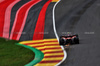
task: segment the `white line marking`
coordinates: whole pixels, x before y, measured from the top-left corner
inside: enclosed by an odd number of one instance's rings
[[[56,2],[53,8],[53,26],[54,32],[59,43],[59,38],[56,30],[55,21],[55,9],[57,5],[61,0],[57,1],[59,2]],[[67,57],[67,52],[65,51],[63,46],[61,46],[62,49],[64,53],[64,57],[63,60],[56,65],[54,66],[58,66],[63,62],[64,62]]]

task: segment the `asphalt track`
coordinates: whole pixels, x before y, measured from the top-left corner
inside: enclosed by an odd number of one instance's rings
[[[57,5],[56,10],[56,24],[57,32],[59,36],[63,35],[67,35],[68,31],[69,32],[73,34],[79,34],[80,42],[80,44],[67,47],[65,47],[66,52],[67,51],[68,55],[67,59],[59,66],[100,66],[100,62],[99,64],[100,58],[100,54],[99,49],[100,45],[99,43],[100,37],[99,33],[100,35],[100,24],[99,20],[100,22],[99,16],[100,18],[100,1],[98,0],[73,0],[75,1],[71,0],[61,0],[61,2]],[[52,7],[48,7],[47,13],[46,17],[47,17],[45,25],[45,27],[49,27],[50,28],[45,28],[45,32],[49,33],[47,34],[46,35],[45,33],[44,38],[55,38],[54,33],[53,35],[53,30],[52,26],[53,24],[51,19],[53,18],[49,15],[52,15]],[[50,4],[51,6],[54,4]]]
[[[75,45],[65,48],[68,54],[68,57],[65,62],[61,64],[61,66],[100,66],[99,60],[100,61],[100,52],[99,51],[100,50],[99,47],[100,47],[99,40],[100,40],[100,35],[99,34],[100,34],[100,31],[99,30],[100,30],[100,22],[99,21],[100,21],[99,17],[100,17],[100,1],[99,0],[88,0],[88,1],[85,0],[82,2],[82,0],[80,1],[79,0],[75,0],[71,2],[69,1],[69,2],[67,1],[65,2],[65,0],[62,0],[56,9],[56,28],[57,28],[58,35],[60,36],[60,35],[66,35],[67,32],[72,32],[72,34],[79,34],[79,38],[80,38],[80,44],[77,45]],[[71,4],[71,3],[74,3],[78,1],[78,3],[77,4]],[[60,9],[61,8],[61,5],[64,5],[62,6],[63,7],[62,9]],[[69,8],[70,7],[70,5],[72,6],[72,8]],[[79,4],[79,1],[81,4]],[[74,5],[77,5],[76,7]],[[69,9],[67,9],[67,6]],[[63,9],[63,8],[66,8],[66,9]],[[70,4],[69,6],[68,4]],[[62,15],[62,18],[61,18]],[[65,5],[67,5],[65,6]],[[67,3],[68,3],[68,4]],[[65,11],[66,10],[66,11]],[[59,15],[59,16],[58,16]]]
[[[61,0],[61,2],[57,5],[55,13],[56,17],[56,24],[57,32],[59,36],[64,35],[66,35],[67,32],[72,32],[74,35],[75,33],[79,34],[80,42],[80,44],[71,46],[64,49],[68,52],[68,58],[59,66],[100,66],[100,54],[99,49],[100,31],[99,32],[100,28],[100,1],[98,0]],[[41,9],[42,8],[44,4],[47,0],[45,0],[37,4],[29,10],[28,16],[26,20],[25,28],[23,30],[24,34],[23,32],[22,35],[20,39],[21,41],[26,40],[32,40],[33,35],[35,28],[36,22]],[[50,3],[49,7],[47,8],[46,15],[44,34],[44,39],[52,38],[56,38],[56,37],[53,30],[52,14],[52,10],[55,3]],[[11,14],[11,21],[10,32],[11,34],[11,29],[14,21],[17,10],[23,5],[27,2],[29,2],[29,0],[22,0],[16,4],[13,8]],[[1,30],[2,33],[2,28],[0,28]],[[2,26],[1,23],[0,25]],[[1,10],[1,6],[0,8]],[[30,25],[27,25],[28,24]]]

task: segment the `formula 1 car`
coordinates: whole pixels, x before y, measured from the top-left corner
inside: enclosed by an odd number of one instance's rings
[[[60,36],[59,40],[59,44],[62,45],[70,45],[75,44],[79,44],[79,38],[77,34],[75,35],[70,35],[64,36]]]

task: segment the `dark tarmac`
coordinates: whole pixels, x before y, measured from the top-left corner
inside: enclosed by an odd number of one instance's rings
[[[99,36],[100,32],[100,0],[63,0],[57,5],[56,10],[56,24],[57,32],[59,36],[64,35],[66,35],[66,33],[71,32],[73,34],[79,34],[80,42],[81,43],[76,45],[72,45],[69,47],[65,48],[68,54],[68,55],[67,59],[59,66],[100,66],[100,51],[99,53],[100,47],[100,34]],[[46,23],[45,28],[45,32],[48,32],[49,34],[50,35],[45,35],[45,38],[55,38],[53,31],[52,21],[52,17],[49,16],[52,15],[52,10],[50,9],[53,9],[49,7],[47,11],[47,13],[46,17],[49,17],[46,19]],[[50,27],[48,28],[46,28],[46,27]],[[51,5],[54,3],[50,4]]]
[[[62,17],[64,17],[61,22],[61,19],[59,17],[55,17],[59,20],[56,20],[57,30],[59,36],[67,32],[72,32],[72,34],[79,34],[80,42],[80,44],[75,45],[71,46],[68,48],[66,48],[66,50],[68,54],[68,56],[65,62],[64,62],[59,66],[100,66],[100,41],[99,43],[100,39],[100,0],[89,0],[91,1],[87,3],[89,4],[85,4],[87,2],[84,0],[83,3],[83,4],[80,4],[82,5],[76,7],[73,11],[66,12],[67,14]],[[58,9],[59,10],[62,12],[60,13],[64,13],[63,10],[61,10],[58,8],[56,9],[58,13]],[[61,1],[65,3],[64,0]],[[60,4],[59,5],[60,7]],[[64,33],[61,33],[62,32]]]
[[[56,24],[57,32],[59,36],[64,35],[66,35],[66,33],[71,32],[73,34],[79,34],[80,42],[80,44],[70,46],[70,47],[65,48],[68,54],[68,57],[66,59],[60,66],[100,66],[100,51],[99,53],[100,47],[100,15],[100,0],[61,0],[61,2],[57,5],[55,13],[56,17]],[[40,11],[43,5],[47,0],[44,1],[39,3],[34,7],[31,8],[28,15],[26,22],[25,29],[22,31],[27,33],[22,35],[20,40],[22,41],[25,40],[32,40],[33,35],[37,19]],[[44,34],[44,39],[52,38],[56,38],[56,37],[53,30],[52,14],[52,10],[55,3],[51,3],[48,8],[46,13],[45,28],[44,32],[46,32],[46,34]],[[16,12],[19,8],[20,7],[24,4],[30,0],[26,0],[18,3],[13,7],[11,15],[11,27],[12,27]],[[27,25],[28,24],[30,25]]]

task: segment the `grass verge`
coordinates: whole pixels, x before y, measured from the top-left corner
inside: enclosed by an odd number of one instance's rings
[[[36,55],[30,50],[21,46],[16,45],[16,43],[20,42],[19,41],[9,40],[5,40],[7,39],[0,38],[0,66],[24,66],[24,65],[29,63],[30,62],[34,59],[34,55]]]

